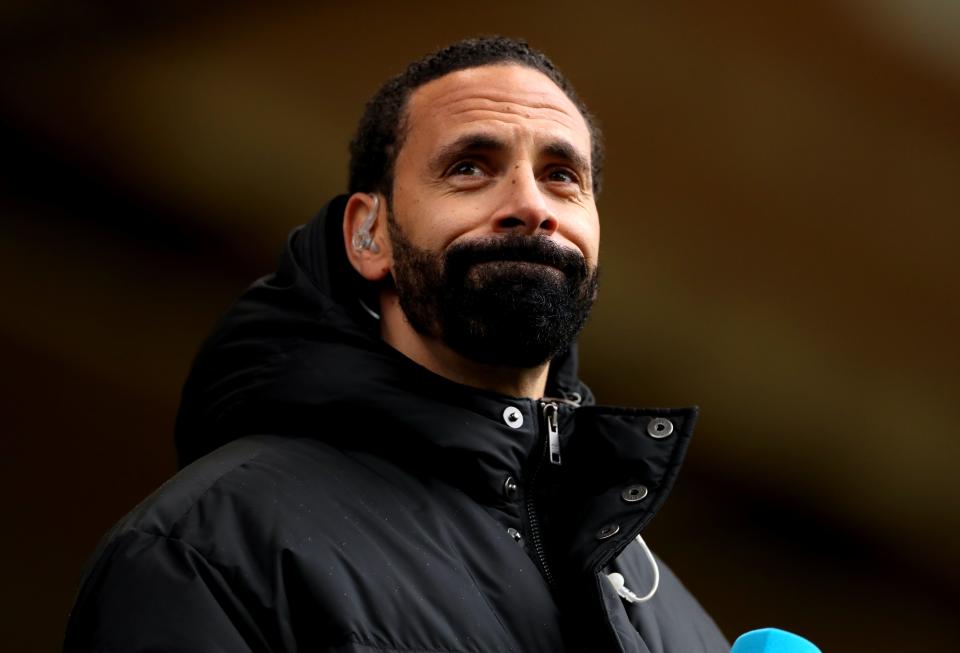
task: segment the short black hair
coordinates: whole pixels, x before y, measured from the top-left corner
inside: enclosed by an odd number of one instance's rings
[[[378,192],[391,199],[396,156],[403,144],[405,128],[405,109],[410,95],[422,85],[456,71],[488,65],[511,63],[529,67],[546,75],[567,95],[585,119],[591,138],[591,174],[594,193],[598,194],[600,190],[604,152],[601,132],[594,118],[575,92],[571,84],[546,55],[532,47],[526,41],[500,36],[492,36],[463,40],[427,55],[409,64],[403,72],[384,83],[367,103],[350,146],[348,192]]]

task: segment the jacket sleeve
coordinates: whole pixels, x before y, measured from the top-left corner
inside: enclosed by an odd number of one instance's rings
[[[137,530],[129,530],[113,537],[100,551],[89,568],[68,623],[64,646],[65,653],[98,652],[144,653],[148,651],[205,652],[250,652],[268,649],[247,611],[221,572],[190,545],[180,540]]]

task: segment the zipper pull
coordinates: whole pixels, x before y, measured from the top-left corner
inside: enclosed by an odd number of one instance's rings
[[[561,465],[560,442],[559,436],[558,415],[559,410],[557,403],[551,402],[544,404],[543,411],[547,427],[549,459],[552,464]]]

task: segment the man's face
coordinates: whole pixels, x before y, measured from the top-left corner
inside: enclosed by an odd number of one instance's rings
[[[396,159],[390,224],[391,268],[405,316],[419,333],[442,339],[454,350],[477,361],[528,368],[542,363],[570,344],[584,323],[595,293],[600,224],[592,190],[589,131],[581,114],[561,90],[542,73],[517,65],[496,65],[457,71],[420,87],[411,96],[407,107],[405,139]]]

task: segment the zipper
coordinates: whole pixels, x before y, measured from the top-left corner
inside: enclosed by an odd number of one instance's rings
[[[547,428],[549,457],[551,463],[557,465],[561,464],[558,416],[559,410],[557,403],[553,402],[544,404],[543,409],[544,416]]]
[[[548,563],[545,551],[534,499],[534,489],[544,458],[548,458],[553,464],[560,465],[559,429],[558,418],[559,409],[557,403],[550,401],[543,404],[544,421],[547,429],[547,435],[543,454],[538,460],[531,476],[525,498],[528,521],[529,539],[548,585],[552,590],[555,585],[553,574]]]

